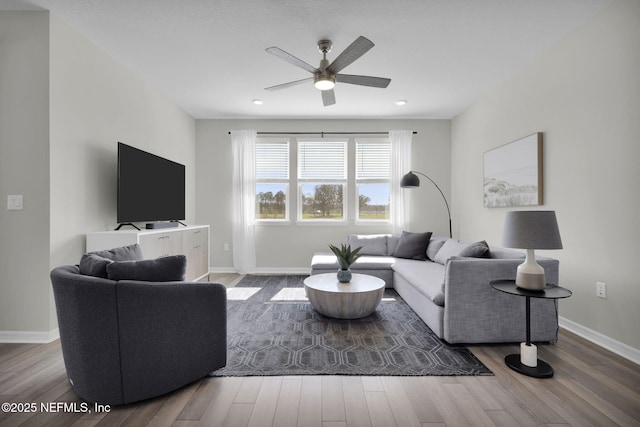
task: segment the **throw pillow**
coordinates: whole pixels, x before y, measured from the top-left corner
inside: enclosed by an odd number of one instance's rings
[[[182,255],[174,255],[149,260],[127,261],[114,262],[106,266],[109,280],[130,280],[155,282],[182,281],[185,279],[186,267],[186,256]]]
[[[426,251],[432,232],[414,233],[403,231],[393,255],[394,256],[400,258],[419,260],[426,260]]]
[[[486,258],[490,258],[490,250],[488,245],[486,241],[480,241],[471,244],[462,250],[457,256],[463,257]]]
[[[464,243],[454,239],[448,239],[442,246],[438,251],[434,258],[434,262],[444,265],[449,258],[454,256],[458,256],[461,251],[465,249],[470,244]]]
[[[435,257],[437,253],[448,239],[444,237],[432,236],[428,244],[426,253],[429,260],[434,261]]]
[[[100,251],[89,252],[89,254],[92,254],[115,261],[133,261],[140,260],[144,259],[140,245],[136,243],[131,245]]]
[[[108,278],[107,267],[108,265],[115,262],[111,260],[94,254],[84,254],[81,258],[80,262],[79,267],[80,274],[103,278]]]

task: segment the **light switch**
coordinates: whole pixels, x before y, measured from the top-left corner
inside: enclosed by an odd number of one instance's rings
[[[23,208],[23,195],[8,195],[7,204],[7,210],[22,210]]]

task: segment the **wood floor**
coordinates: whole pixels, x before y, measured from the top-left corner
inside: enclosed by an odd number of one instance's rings
[[[520,351],[517,345],[469,346],[473,353],[494,372],[495,376],[473,377],[375,377],[329,376],[206,378],[167,395],[140,403],[97,411],[90,405],[91,413],[71,412],[62,403],[82,402],[73,392],[66,378],[59,341],[48,344],[0,344],[0,403],[35,404],[35,412],[7,413],[0,410],[0,426],[196,426],[301,426],[305,427],[372,426],[390,427],[421,426],[640,426],[640,367],[565,331],[561,331],[558,344],[539,346],[539,357],[554,366],[555,376],[550,379],[535,379],[520,375],[504,365],[503,356]],[[240,279],[237,275],[216,275],[213,280],[232,286]],[[41,402],[48,404],[48,412],[39,406]]]

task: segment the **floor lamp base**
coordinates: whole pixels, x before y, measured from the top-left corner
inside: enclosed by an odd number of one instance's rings
[[[508,367],[521,374],[537,378],[549,378],[553,376],[554,372],[553,368],[547,363],[537,358],[537,367],[532,367],[528,366],[521,363],[520,354],[512,354],[505,357],[505,363]]]

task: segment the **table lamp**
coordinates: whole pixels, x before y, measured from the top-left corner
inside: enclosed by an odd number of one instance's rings
[[[556,218],[555,211],[537,211],[510,211],[506,213],[503,236],[503,246],[510,248],[526,249],[526,258],[524,263],[517,267],[516,285],[520,288],[532,291],[542,291],[546,285],[544,273],[544,269],[536,262],[534,249],[559,249],[563,248]]]

